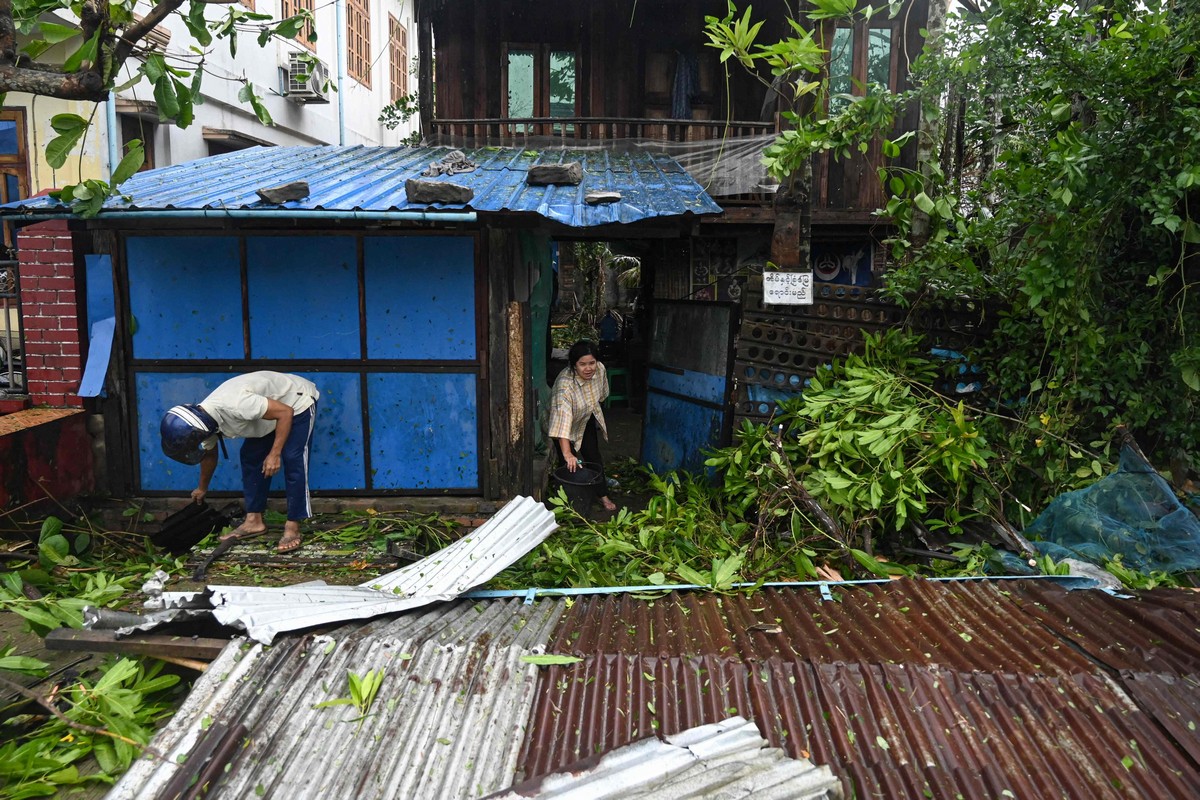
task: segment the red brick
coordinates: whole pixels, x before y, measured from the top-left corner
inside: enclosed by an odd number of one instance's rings
[[[45,360],[47,366],[61,369],[65,372],[70,369],[78,371],[79,363],[79,359],[77,355],[63,355],[48,355]],[[62,379],[66,379],[65,373]]]
[[[40,310],[40,307],[57,301],[57,292],[53,291],[44,290],[37,286],[35,280],[35,286],[31,287],[22,287],[20,298],[22,305],[27,305],[36,310]]]
[[[35,341],[26,341],[25,353],[26,357],[58,355],[62,352],[59,342]]]
[[[77,358],[81,356],[81,347],[80,343],[72,341],[73,342],[61,342],[61,351],[64,356],[73,356]]]
[[[19,258],[22,251],[28,251],[47,250],[53,248],[54,241],[51,237],[33,236],[18,236],[18,250]]]
[[[73,255],[70,251],[48,250],[34,252],[31,259],[34,263],[55,265],[62,269],[69,269],[73,268],[74,260]]]
[[[23,264],[19,267],[19,276],[23,286],[28,279],[43,277],[49,277],[58,274],[57,270],[51,265],[40,263]]]
[[[63,218],[58,220],[50,220],[35,224],[26,229],[29,233],[41,235],[56,234],[66,233],[68,229],[67,221]]]

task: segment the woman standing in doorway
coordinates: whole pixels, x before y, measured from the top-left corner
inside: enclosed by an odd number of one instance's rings
[[[608,439],[601,403],[609,396],[609,386],[605,366],[597,359],[598,349],[594,343],[583,340],[573,344],[568,353],[568,364],[555,381],[552,392],[549,435],[557,444],[561,460],[570,472],[575,472],[581,463],[595,464],[600,474],[602,496],[598,499],[605,510],[612,511],[617,508],[607,495],[607,482],[603,473],[603,462],[599,447],[599,434]]]

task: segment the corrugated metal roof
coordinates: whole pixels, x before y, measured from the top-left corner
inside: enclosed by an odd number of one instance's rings
[[[525,797],[546,800],[618,800],[622,798],[654,798],[660,800],[675,798],[730,798],[753,797],[759,800],[778,798],[841,798],[840,784],[828,768],[817,768],[807,760],[791,758],[777,748],[769,748],[753,723],[736,716],[711,725],[705,725],[659,739],[651,738],[617,749],[597,758],[573,766],[565,771],[526,782],[490,796],[488,800],[520,800]]]
[[[484,583],[541,543],[558,527],[552,512],[532,498],[517,496],[474,531],[445,548],[417,562],[357,586],[329,586],[320,581],[285,587],[235,586],[208,586],[206,592],[162,593],[163,604],[168,608],[211,607],[212,615],[218,622],[246,631],[254,640],[268,644],[281,632],[393,613],[452,599]],[[136,630],[146,630],[151,626],[139,625]]]
[[[596,758],[649,737],[665,738],[737,715],[752,721],[769,746],[833,770],[848,797],[1183,798],[1200,794],[1200,671],[1199,594],[1159,590],[1124,600],[1092,591],[1069,592],[1031,579],[976,583],[905,580],[879,584],[828,587],[830,600],[814,587],[782,587],[732,595],[678,591],[656,598],[615,593],[521,603],[520,599],[460,601],[389,620],[345,626],[324,639],[287,637],[273,648],[252,647],[243,662],[218,661],[196,687],[203,699],[229,693],[223,705],[206,699],[186,707],[155,744],[168,758],[152,767],[161,790],[181,756],[196,769],[212,751],[214,775],[225,777],[210,797],[278,796],[463,797],[537,786],[536,779],[563,773],[554,791],[577,791],[589,781],[633,781],[646,791],[626,796],[663,797],[644,785],[636,749],[598,769]],[[345,672],[389,669],[373,715],[354,736],[350,708],[313,711],[311,705],[344,693]],[[531,670],[520,655],[539,652],[577,656],[581,661]],[[122,797],[159,796],[142,786],[150,768],[140,761]],[[218,733],[203,739],[205,715]]]
[[[152,744],[165,758],[140,758],[107,796],[120,799],[169,797],[172,785],[186,785],[206,771],[221,780],[206,798],[424,798],[428,800],[481,797],[512,784],[540,668],[521,661],[521,656],[541,653],[567,601],[543,601],[529,606],[513,599],[502,602],[460,601],[386,620],[342,626],[326,635],[289,637],[274,647],[230,645],[198,680],[188,701]],[[381,668],[385,675],[369,714],[359,724],[354,706],[313,709],[318,702],[347,696],[347,672],[362,675]],[[235,746],[219,746],[226,730]]]
[[[811,590],[770,589],[747,595],[676,594],[650,602],[626,596],[582,597],[567,614],[548,649],[584,658],[583,663],[549,668],[521,762],[530,777],[555,772],[584,754],[602,752],[636,741],[650,731],[669,733],[717,721],[734,712],[755,720],[770,744],[829,766],[844,779],[849,797],[999,797],[1006,789],[1019,797],[1192,797],[1200,786],[1200,767],[1188,756],[1200,743],[1187,712],[1195,703],[1172,707],[1169,694],[1197,684],[1197,631],[1186,627],[1200,599],[1189,597],[1187,614],[1157,604],[1155,594],[1125,601],[1095,592],[1067,592],[1025,580],[994,584],[901,581],[834,590],[832,603]],[[1051,598],[1064,615],[1104,615],[1106,642],[1120,642],[1124,662],[1158,649],[1154,680],[1141,674],[1134,685],[1029,609]],[[1157,629],[1140,624],[1146,616],[1162,618]],[[1173,663],[1185,672],[1159,672]]]
[[[463,151],[478,166],[474,172],[426,179],[449,182],[475,190],[469,205],[417,204],[409,202],[404,183],[454,151],[447,147],[312,146],[252,148],[139,173],[120,186],[121,195],[108,199],[100,216],[163,210],[263,210],[363,212],[474,210],[480,212],[528,212],[576,228],[692,214],[717,214],[723,211],[679,164],[668,156],[648,151],[477,149]],[[526,176],[533,165],[581,162],[584,181],[579,185],[527,186]],[[262,202],[255,191],[300,181],[309,183],[309,196],[277,206]],[[42,211],[60,208],[47,196],[7,204],[3,209]],[[620,201],[590,206],[583,198],[595,191],[620,191]]]

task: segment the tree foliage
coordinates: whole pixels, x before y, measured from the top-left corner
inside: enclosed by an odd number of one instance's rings
[[[207,57],[218,41],[228,47],[231,56],[236,56],[241,33],[255,35],[258,46],[265,46],[273,36],[292,38],[303,33],[309,41],[316,41],[312,12],[305,10],[282,21],[243,8],[233,0],[155,0],[145,16],[134,15],[136,0],[0,0],[0,99],[10,91],[91,103],[105,102],[111,94],[146,80],[151,85],[160,120],[186,129],[193,122],[195,106],[203,103],[202,87]],[[69,188],[58,196],[85,216],[94,214],[107,196],[144,163],[140,141],[129,149],[126,160],[108,182],[94,179]],[[56,136],[46,143],[46,161],[58,169],[78,146],[92,120],[73,113],[61,113],[50,121]],[[152,31],[173,14],[181,19],[192,39],[186,52],[164,53],[147,42]],[[263,124],[272,124],[271,116],[251,81],[243,78],[237,99],[248,105]],[[227,6],[215,20],[206,17],[206,9]],[[67,25],[57,21],[61,16],[75,21]]]
[[[1017,456],[998,465],[1031,505],[1071,483],[1085,443],[1101,440],[1119,423],[1129,427],[1148,451],[1186,466],[1200,440],[1200,306],[1195,295],[1200,274],[1200,82],[1195,63],[1200,34],[1200,5],[1169,0],[1049,3],[1042,0],[995,0],[980,10],[951,16],[944,51],[920,60],[916,72],[930,107],[940,104],[947,135],[933,147],[936,157],[922,172],[885,174],[892,197],[886,213],[901,226],[892,251],[897,264],[888,277],[889,290],[902,302],[965,297],[997,309],[997,328],[977,356],[1001,404],[1018,424],[1006,426],[1007,446]],[[928,235],[918,235],[913,222],[919,213],[931,218]]]

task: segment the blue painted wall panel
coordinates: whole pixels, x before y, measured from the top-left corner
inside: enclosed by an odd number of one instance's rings
[[[367,488],[362,410],[361,376],[355,373],[319,372],[295,372],[314,382],[321,394],[310,455],[310,490],[350,490]],[[275,482],[281,491],[284,483],[281,478]]]
[[[699,473],[704,471],[705,450],[717,445],[724,420],[723,412],[701,406],[678,399],[650,392],[647,396],[646,419],[656,421],[654,425],[648,424],[644,427],[642,460],[661,473],[681,469]]]
[[[665,391],[713,403],[723,404],[725,396],[726,380],[724,376],[716,376],[699,372],[684,370],[682,375],[657,369],[650,368],[647,380],[649,388]]]
[[[112,263],[111,256],[104,254],[89,254],[85,257],[85,271],[87,284],[87,317],[85,330],[90,331],[92,325],[101,320],[115,315]]]
[[[310,489],[366,489],[363,443],[360,381],[356,373],[314,373],[296,372],[317,384],[321,394],[310,459]],[[200,468],[178,463],[162,455],[159,433],[160,420],[168,408],[179,403],[198,403],[233,373],[164,373],[142,372],[137,375],[138,434],[142,489],[149,491],[189,491],[197,486]],[[242,439],[230,439],[225,441],[230,459],[220,459],[209,491],[241,491],[239,455]],[[277,476],[272,488],[282,492],[283,476]]]
[[[246,246],[251,352],[254,358],[287,359],[358,359],[361,355],[356,242],[350,236],[295,236],[291,237],[248,237]]]
[[[427,237],[370,237],[364,241],[368,359],[475,360],[476,349],[474,238],[431,236]]]
[[[199,478],[199,467],[185,465],[169,459],[162,453],[159,427],[163,414],[173,405],[185,403],[198,403],[223,382],[234,375],[230,373],[161,373],[141,372],[136,377],[139,457],[142,490],[161,491],[175,490],[186,493],[196,488]],[[226,441],[230,460],[221,459],[209,487],[210,491],[241,491],[239,459],[241,439]]]
[[[476,375],[461,373],[376,373],[368,376],[370,415],[371,457],[374,471],[373,489],[477,489],[479,484],[477,433],[478,420]]]
[[[131,312],[137,325],[132,337],[134,357],[147,359],[244,358],[240,259],[238,243],[234,237],[131,237],[126,240],[126,259],[129,279]]]

